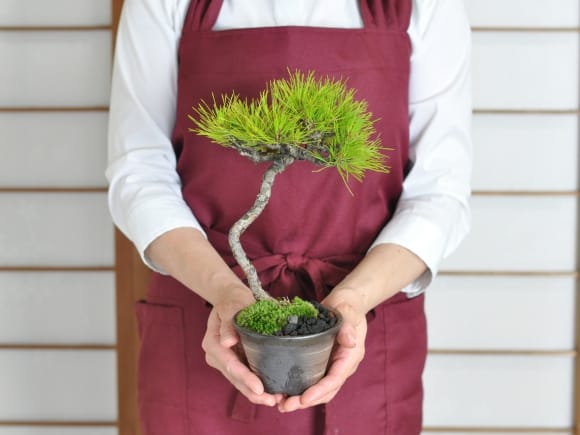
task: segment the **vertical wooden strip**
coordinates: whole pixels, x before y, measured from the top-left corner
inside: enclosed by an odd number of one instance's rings
[[[145,297],[150,273],[143,264],[132,243],[116,230],[115,242],[116,246],[116,291],[117,313],[117,345],[119,433],[125,435],[140,435],[139,418],[137,403],[137,368],[139,344],[138,339],[136,318],[134,314],[135,302]]]
[[[112,8],[112,21],[111,25],[113,45],[114,47],[118,26],[120,17],[123,3],[123,0],[112,0],[111,6]]]
[[[116,280],[117,340],[118,410],[118,422],[119,434],[126,435],[141,435],[137,402],[137,367],[139,346],[136,319],[134,313],[135,302],[145,297],[147,287],[150,276],[150,272],[143,264],[138,254],[129,240],[116,229],[115,238],[115,249],[116,259],[115,264]],[[123,0],[112,0],[112,39],[114,47]]]

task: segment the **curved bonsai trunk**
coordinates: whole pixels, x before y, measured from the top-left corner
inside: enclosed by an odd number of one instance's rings
[[[262,287],[256,270],[248,258],[244,251],[240,241],[240,237],[262,212],[269,201],[271,195],[273,183],[276,176],[287,168],[295,159],[290,156],[281,156],[273,160],[272,164],[263,175],[260,191],[253,205],[232,227],[229,232],[229,244],[232,250],[233,256],[244,272],[248,280],[249,286],[256,300],[273,299]]]

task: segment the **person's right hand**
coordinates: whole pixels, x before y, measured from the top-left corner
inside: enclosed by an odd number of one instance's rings
[[[273,395],[265,392],[261,381],[248,367],[241,359],[239,354],[235,351],[239,341],[239,337],[233,325],[233,316],[241,309],[253,303],[254,299],[249,290],[238,291],[232,290],[223,300],[214,305],[209,315],[206,332],[201,346],[205,352],[207,364],[221,372],[225,378],[252,403],[269,406],[274,406],[282,400],[282,395]]]

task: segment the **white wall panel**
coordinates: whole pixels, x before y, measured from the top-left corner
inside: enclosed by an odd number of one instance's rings
[[[6,193],[0,195],[0,265],[6,266],[17,265],[66,266],[108,266],[113,264],[114,246],[113,238],[114,233],[106,202],[106,193],[86,194],[16,194]]]
[[[0,272],[0,343],[69,344],[82,343],[115,344],[115,307],[114,274],[110,272],[46,272],[26,273]]]
[[[117,416],[116,391],[116,360],[114,351],[0,351],[0,420],[72,420],[115,421]]]
[[[48,26],[107,25],[111,23],[111,0],[50,0],[50,3],[45,0],[0,0],[0,26]]]
[[[473,217],[472,230],[458,250],[443,262],[443,270],[508,271],[571,271],[576,269],[576,250],[577,200],[574,196],[536,197],[496,196],[477,196],[472,198],[472,209]]]
[[[118,435],[118,431],[117,428],[96,428],[66,427],[53,427],[49,428],[35,427],[0,427],[0,435]]]
[[[3,61],[0,70],[0,106],[78,106],[107,105],[110,85],[111,53],[111,37],[108,31],[76,31],[74,32],[0,32],[0,57]]]
[[[576,0],[559,0],[551,2],[544,0],[464,0],[467,9],[470,21],[473,26],[490,27],[576,27],[580,25],[580,3]]]
[[[427,292],[426,306],[429,328],[429,346],[433,349],[481,349],[572,350],[575,346],[575,304],[576,282],[573,277],[477,277],[439,276]]]
[[[578,117],[573,115],[508,115],[476,114],[473,119],[474,161],[473,184],[474,190],[526,190],[536,191],[559,190],[576,190],[578,183]]]
[[[577,33],[538,33],[520,32],[500,33],[478,32],[473,34],[473,89],[474,107],[480,109],[490,108],[499,109],[505,108],[528,109],[573,109],[578,107],[579,88],[578,83],[579,49],[579,39]]]
[[[107,185],[104,174],[106,163],[106,152],[107,114],[98,112],[78,113],[0,113],[0,130],[2,134],[2,157],[0,161],[0,186],[7,187],[45,186],[62,187],[98,187]]]
[[[442,435],[474,435],[474,432],[461,432],[455,431],[451,432],[447,432],[436,430],[438,431],[424,431],[420,434],[425,435],[433,434]],[[562,435],[564,434],[573,435],[573,431],[571,428],[569,431],[565,432],[560,431],[556,432],[538,432],[534,430],[533,435]],[[513,435],[515,432],[484,432],[478,429],[475,433],[478,435]],[[2,435],[1,431],[0,435]]]
[[[513,357],[435,356],[431,355],[428,360],[424,378],[425,388],[425,401],[424,422],[425,426],[464,427],[480,426],[503,427],[571,427],[573,416],[573,359],[560,357]]]

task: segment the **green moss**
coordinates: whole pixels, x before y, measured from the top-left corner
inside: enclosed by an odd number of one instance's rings
[[[290,301],[288,299],[276,300],[261,300],[249,306],[240,312],[237,318],[237,323],[243,327],[265,335],[272,335],[283,328],[286,324],[289,316],[297,316],[314,317],[318,316],[318,311],[312,304],[297,297]]]

